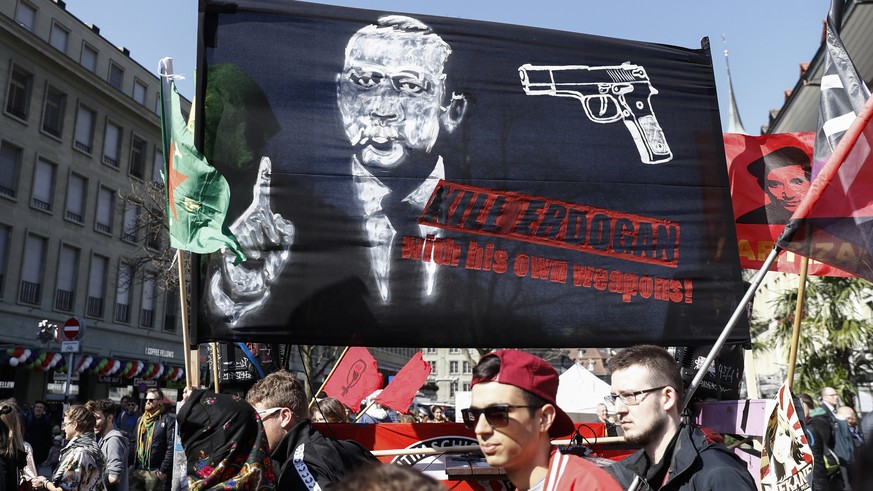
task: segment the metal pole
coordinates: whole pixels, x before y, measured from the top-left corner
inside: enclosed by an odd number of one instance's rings
[[[709,368],[726,341],[761,282],[782,249],[775,246],[761,268],[752,280],[750,286],[732,315],[715,344],[714,344],[707,357],[695,376],[692,382],[687,389],[682,406],[683,412],[688,406],[694,393],[707,373]]]

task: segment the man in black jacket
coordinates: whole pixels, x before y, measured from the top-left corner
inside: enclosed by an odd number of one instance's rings
[[[347,473],[361,465],[379,462],[369,451],[356,442],[348,440],[340,441],[323,435],[312,428],[308,419],[308,400],[301,384],[293,375],[284,370],[270,374],[256,383],[248,392],[246,398],[259,414],[266,434],[275,471],[279,477],[275,488],[285,491],[308,490],[326,487],[341,480]]]
[[[134,463],[129,476],[129,485],[130,491],[170,491],[172,468],[174,439],[175,417],[172,413],[166,412],[163,405],[164,395],[160,389],[152,388],[147,391],[145,399],[145,410],[138,423],[136,434],[131,444],[134,455]]]
[[[608,363],[612,376],[612,393],[607,397],[615,406],[617,418],[629,443],[639,444],[642,449],[623,460],[606,468],[625,489],[648,490],[756,490],[756,485],[744,462],[719,443],[710,442],[699,428],[681,423],[680,414],[684,386],[676,361],[664,348],[648,345],[641,345],[625,349],[611,358]]]

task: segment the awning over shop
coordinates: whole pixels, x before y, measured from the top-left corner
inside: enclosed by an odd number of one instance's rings
[[[165,380],[175,382],[183,379],[185,375],[184,368],[176,366],[131,359],[112,358],[86,354],[76,356],[73,365],[74,373],[83,374],[106,375],[115,375],[125,379],[141,378],[147,380]],[[13,346],[0,350],[0,362],[16,367],[39,371],[52,371],[66,373],[68,366],[68,358],[63,353],[40,349],[34,349],[22,346]]]

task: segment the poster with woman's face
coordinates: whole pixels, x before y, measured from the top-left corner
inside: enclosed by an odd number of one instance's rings
[[[764,446],[761,456],[761,482],[763,490],[802,490],[809,489],[808,478],[812,471],[813,456],[789,388],[786,383],[780,389],[776,405],[768,420],[763,442]]]

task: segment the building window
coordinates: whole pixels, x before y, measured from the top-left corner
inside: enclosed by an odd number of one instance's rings
[[[42,159],[38,159],[35,171],[31,205],[36,208],[46,211],[51,211],[53,206],[54,185],[56,166],[53,164]]]
[[[55,296],[55,308],[62,311],[73,311],[75,299],[74,294],[76,290],[76,278],[78,277],[79,257],[80,253],[78,249],[65,245],[61,248],[57,276],[57,284]]]
[[[19,25],[33,32],[35,24],[37,9],[26,2],[20,0],[15,15],[15,20]]]
[[[108,79],[109,84],[119,90],[122,90],[122,87],[124,75],[124,69],[119,66],[113,62],[110,62],[110,66],[109,70]]]
[[[449,373],[452,374],[458,374],[459,372],[458,370],[459,366],[458,361],[450,361],[449,364]]]
[[[50,44],[64,54],[68,53],[67,52],[70,31],[57,22],[53,22],[50,37]]]
[[[96,117],[96,112],[83,105],[79,105],[77,113],[74,146],[75,148],[86,153],[90,154],[92,150],[94,131],[94,124]]]
[[[133,136],[131,144],[131,154],[129,175],[140,179],[144,179],[145,173],[147,142],[137,136]]]
[[[83,43],[82,49],[81,53],[80,64],[81,65],[93,73],[96,73],[97,67],[98,53],[96,49],[89,45],[85,43]]]
[[[71,174],[69,178],[67,192],[66,201],[65,218],[76,223],[84,223],[85,198],[87,190],[87,179],[76,174]]]
[[[470,391],[471,389],[471,384],[469,383],[464,383],[462,384],[463,388],[463,391]]]
[[[163,179],[161,175],[164,167],[164,162],[163,155],[162,151],[156,148],[154,153],[152,178],[154,182],[163,184]]]
[[[146,85],[139,81],[135,79],[132,96],[135,101],[144,106],[146,103],[146,99],[147,89]]]
[[[141,302],[140,326],[149,328],[153,327],[154,321],[154,307],[155,285],[155,276],[152,274],[146,274],[143,281],[143,288]]]
[[[5,284],[6,275],[8,268],[8,255],[9,243],[11,235],[11,227],[9,226],[0,224],[0,298],[2,298],[5,290],[4,286]]]
[[[89,274],[88,297],[86,314],[91,317],[102,317],[103,315],[105,288],[105,281],[108,259],[102,256],[94,255],[91,261]]]
[[[18,67],[14,66],[11,72],[7,95],[6,112],[15,117],[26,121],[29,110],[29,105],[33,82],[33,75],[22,70]]]
[[[165,302],[165,310],[163,330],[169,332],[176,332],[177,326],[177,321],[179,305],[179,291],[174,289],[167,292]]]
[[[41,298],[41,289],[43,277],[44,258],[47,239],[29,234],[26,239],[19,296],[19,300],[23,303],[39,305]]]
[[[469,362],[468,361],[464,361],[463,364],[463,373],[466,374],[471,374],[472,372],[471,366]]]
[[[139,206],[129,202],[125,204],[123,219],[123,223],[122,236],[123,240],[136,243],[138,239],[137,228],[137,220],[139,213]]]
[[[437,352],[437,348],[425,348],[425,353],[428,354],[436,354]]]
[[[432,374],[437,375],[439,374],[438,365],[438,361],[436,360],[434,360],[430,362],[432,369]]]
[[[456,381],[452,381],[450,385],[450,390],[449,397],[452,398],[456,395],[455,394],[458,390],[459,383]]]
[[[157,217],[162,216],[161,212],[153,209],[148,215],[147,245],[149,248],[157,251],[161,249],[162,239],[162,223]]]
[[[115,196],[113,191],[101,186],[98,193],[97,211],[95,223],[95,229],[108,234],[112,234],[112,220]]]
[[[449,351],[450,354],[460,354],[460,348],[450,348]]]
[[[17,194],[17,185],[23,150],[4,141],[0,146],[0,195],[15,198]]]
[[[117,322],[128,323],[130,319],[130,291],[132,284],[132,270],[128,264],[120,263],[118,271],[116,295],[115,315],[114,320]]]
[[[52,86],[48,86],[46,93],[42,122],[42,130],[51,135],[58,138],[62,137],[67,95]]]
[[[107,122],[105,130],[103,155],[102,158],[102,162],[113,167],[118,168],[121,143],[122,128],[119,126],[111,122]]]

